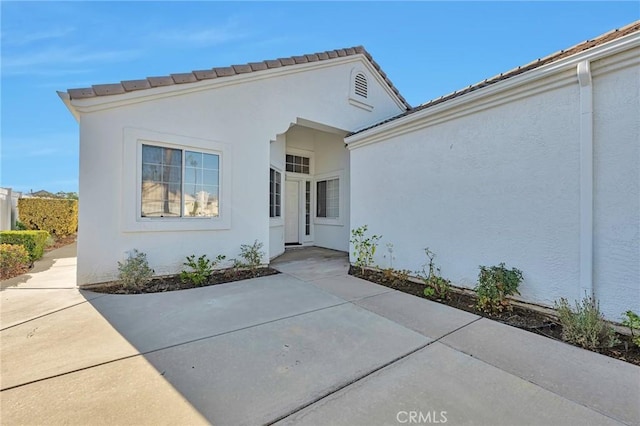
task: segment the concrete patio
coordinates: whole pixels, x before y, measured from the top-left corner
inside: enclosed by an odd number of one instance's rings
[[[261,424],[358,425],[424,423],[507,425],[521,424],[640,425],[640,368],[438,304],[388,289],[347,275],[348,262],[344,253],[314,248],[292,250],[272,263],[282,274],[251,280],[177,292],[142,295],[105,295],[76,289],[73,245],[48,253],[31,274],[1,283],[1,424]]]

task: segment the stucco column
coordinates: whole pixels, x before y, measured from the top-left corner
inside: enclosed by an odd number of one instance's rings
[[[577,65],[577,75],[580,88],[580,290],[579,299],[587,295],[592,297],[594,292],[593,283],[593,164],[593,88],[589,60],[584,60]]]

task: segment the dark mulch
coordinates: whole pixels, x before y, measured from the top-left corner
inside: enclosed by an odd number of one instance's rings
[[[178,275],[159,277],[154,278],[142,288],[125,288],[118,282],[110,282],[96,285],[86,289],[94,292],[114,294],[136,294],[164,292],[195,288],[215,285],[271,275],[278,274],[277,270],[267,267],[262,268],[234,270],[230,269],[214,273],[210,277],[208,281],[199,286],[197,286],[190,282],[182,282]]]
[[[475,307],[476,299],[474,293],[461,291],[451,291],[450,297],[445,300],[424,296],[424,285],[416,282],[399,279],[379,271],[369,270],[362,272],[360,268],[350,266],[349,274],[390,288],[466,311],[550,338],[562,341],[562,326],[558,324],[555,318],[538,311],[514,305],[512,310],[495,314],[478,311]],[[619,343],[612,348],[600,348],[592,351],[640,366],[640,348],[632,343],[630,336],[618,334]]]

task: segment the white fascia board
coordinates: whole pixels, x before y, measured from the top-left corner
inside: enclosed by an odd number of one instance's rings
[[[462,113],[467,105],[477,108],[477,102],[487,98],[499,95],[522,86],[529,84],[568,70],[574,70],[578,63],[586,60],[593,61],[631,49],[640,45],[640,33],[635,33],[621,38],[540,67],[524,73],[476,90],[436,105],[380,125],[360,133],[345,138],[345,142],[350,149],[381,141],[391,134],[401,131],[401,127],[413,127],[417,122],[433,115],[438,114],[450,109],[457,108],[457,112]]]
[[[79,124],[80,120],[80,117],[78,112],[75,108],[71,103],[70,95],[66,92],[57,91],[58,95],[69,110]]]
[[[69,100],[76,112],[86,113],[115,108],[127,105],[191,93],[205,91],[221,87],[289,75],[316,69],[320,69],[353,62],[358,62],[367,67],[402,109],[405,109],[403,104],[373,67],[363,54],[358,54],[321,61],[280,67],[248,73],[197,81],[192,83],[186,83],[140,90],[117,95],[99,96],[88,98]]]

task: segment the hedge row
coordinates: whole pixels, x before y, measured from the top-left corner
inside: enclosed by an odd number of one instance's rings
[[[72,234],[77,231],[78,221],[78,201],[65,199],[29,198],[20,198],[18,202],[19,219],[29,230],[43,230],[60,237]]]
[[[28,270],[30,259],[29,253],[27,251],[24,246],[13,244],[0,244],[0,280],[8,279],[20,275]]]
[[[0,231],[0,244],[13,244],[22,245],[28,252],[31,260],[36,260],[42,257],[47,239],[50,234],[46,231]]]

